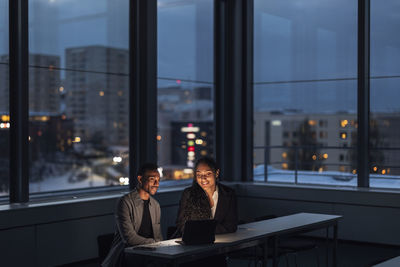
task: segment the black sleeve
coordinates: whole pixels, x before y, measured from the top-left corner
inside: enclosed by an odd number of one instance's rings
[[[238,223],[237,202],[236,196],[234,191],[232,190],[230,193],[230,195],[227,207],[227,212],[225,218],[221,221],[217,223],[216,230],[216,234],[219,234],[236,232]]]

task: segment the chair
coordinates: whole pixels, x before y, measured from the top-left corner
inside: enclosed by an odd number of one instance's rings
[[[97,239],[98,249],[99,261],[101,264],[106,257],[111,247],[113,241],[114,235],[113,233],[109,233],[111,234],[106,234],[98,236]]]

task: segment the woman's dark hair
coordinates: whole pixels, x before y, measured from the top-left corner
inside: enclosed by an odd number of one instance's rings
[[[209,157],[202,157],[196,161],[194,170],[196,171],[198,167],[200,164],[204,164],[211,168],[214,173],[216,173],[216,172],[219,168],[216,162],[213,158]]]

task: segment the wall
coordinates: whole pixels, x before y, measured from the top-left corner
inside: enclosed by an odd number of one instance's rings
[[[301,212],[324,213],[342,215],[343,217],[339,224],[339,239],[394,245],[400,245],[400,233],[399,229],[400,221],[400,192],[368,189],[370,190],[366,190],[351,188],[347,188],[307,186],[271,185],[259,184],[239,184],[237,189],[240,217],[246,220],[260,216],[272,214],[280,216]]]
[[[51,266],[98,258],[97,236],[115,231],[113,214],[116,201],[124,192],[114,193],[83,198],[73,198],[55,202],[32,203],[24,205],[6,205],[0,206],[0,265],[5,267],[12,266]],[[304,186],[272,185],[245,183],[239,183],[235,185],[238,198],[239,218],[249,220],[260,215],[274,214],[280,216],[300,212],[309,212],[339,214],[344,216],[339,225],[339,239],[351,240],[396,245],[400,245],[400,193],[394,192],[371,190],[363,190],[348,188],[331,188]],[[182,187],[169,190],[161,190],[156,196],[160,203],[162,210],[162,221],[163,233],[165,238],[167,226],[174,225]]]
[[[115,193],[89,198],[74,198],[56,202],[32,203],[28,205],[12,205],[0,206],[0,263],[1,267],[16,266],[53,266],[90,259],[98,258],[97,236],[114,232],[114,219],[113,214],[116,201],[124,192]],[[161,204],[163,233],[165,238],[167,226],[174,225],[181,192],[180,188],[173,190],[165,190],[155,195]]]

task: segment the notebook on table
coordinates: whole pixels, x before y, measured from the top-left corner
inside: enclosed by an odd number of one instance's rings
[[[214,220],[190,220],[186,221],[182,238],[182,241],[176,241],[184,245],[191,245],[210,244],[214,243],[215,239],[215,235],[216,221]]]

